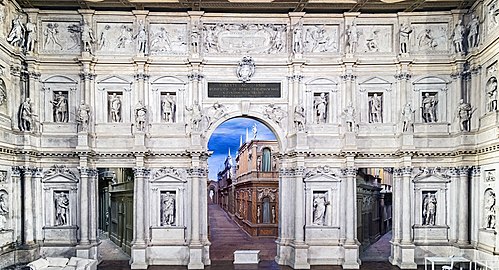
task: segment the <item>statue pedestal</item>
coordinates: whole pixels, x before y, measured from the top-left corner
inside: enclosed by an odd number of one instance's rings
[[[139,131],[134,134],[134,149],[138,150],[143,149],[145,149],[145,133],[141,131]]]
[[[190,136],[191,138],[191,145],[194,146],[201,146],[201,133],[198,131],[193,131]]]
[[[78,133],[78,144],[77,148],[88,148],[89,144],[89,137],[87,132],[81,131],[79,132]]]
[[[401,138],[401,143],[402,149],[414,149],[414,142],[413,133],[411,132],[403,132]]]
[[[344,147],[348,149],[355,149],[356,147],[356,133],[352,132],[346,132],[344,136]]]
[[[307,133],[303,131],[298,131],[296,134],[296,148],[301,149],[308,149],[308,140]]]

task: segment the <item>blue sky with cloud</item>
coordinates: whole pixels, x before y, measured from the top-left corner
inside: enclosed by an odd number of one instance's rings
[[[269,128],[259,121],[248,118],[235,118],[227,121],[218,126],[217,128],[211,136],[208,145],[208,149],[214,153],[208,158],[209,174],[209,180],[216,180],[218,171],[223,168],[223,163],[230,149],[232,157],[235,158],[238,149],[240,144],[240,138],[241,134],[244,142],[246,138],[246,129],[248,129],[248,133],[251,140],[253,138],[252,129],[253,124],[256,123],[258,132],[256,139],[261,140],[276,140],[275,136]]]

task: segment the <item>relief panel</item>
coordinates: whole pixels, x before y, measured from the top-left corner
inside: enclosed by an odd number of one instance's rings
[[[42,21],[42,37],[40,41],[41,45],[41,49],[42,53],[66,53],[70,52],[79,53],[80,51],[81,38],[80,35],[80,24],[78,21],[70,22],[60,22]]]
[[[187,24],[150,24],[150,51],[152,55],[180,55],[187,54],[188,50],[187,33]]]
[[[334,52],[338,52],[339,45],[338,25],[303,25],[304,33],[304,51],[307,53]]]
[[[413,52],[422,52],[426,53],[433,52],[449,52],[448,23],[436,23],[428,24],[416,23],[412,24],[414,31],[414,38],[412,38],[413,46]]]
[[[115,54],[121,54],[132,53],[135,48],[135,43],[133,39],[133,23],[109,23],[97,23],[97,51],[102,53]]]
[[[393,52],[392,31],[392,25],[358,25],[359,37],[357,52],[362,53],[388,52]]]

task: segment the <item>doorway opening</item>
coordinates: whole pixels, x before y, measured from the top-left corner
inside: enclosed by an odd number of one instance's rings
[[[279,183],[278,162],[279,144],[274,133],[263,123],[255,119],[238,117],[226,121],[216,128],[209,140],[208,149],[214,153],[208,160],[209,173],[208,194],[209,236],[211,244],[209,257],[213,260],[233,260],[233,254],[234,250],[252,249],[259,248],[261,260],[273,260],[276,255],[276,246],[275,241],[278,234],[279,218]]]
[[[360,168],[357,177],[357,236],[358,240],[361,244],[361,251],[360,255],[361,261],[388,261],[391,254],[392,224],[392,197],[393,175],[393,169],[389,168]]]

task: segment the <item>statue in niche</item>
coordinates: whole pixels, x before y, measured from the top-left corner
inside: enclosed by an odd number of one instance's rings
[[[320,93],[320,95],[316,98],[314,103],[316,123],[318,124],[322,124],[326,123],[327,117],[327,107],[328,103],[326,93]]]
[[[198,101],[194,101],[193,105],[190,108],[186,107],[187,112],[189,112],[190,116],[190,120],[191,130],[198,131],[199,131],[201,127],[200,127],[202,119],[202,115],[200,106],[198,103]]]
[[[199,41],[200,37],[199,30],[198,25],[194,26],[192,31],[191,34],[191,50],[193,54],[198,54],[199,52]]]
[[[121,100],[119,96],[118,97],[116,93],[111,94],[109,100],[110,108],[111,122],[115,123],[120,122],[121,122]]]
[[[33,112],[31,100],[30,98],[26,98],[24,102],[21,104],[19,112],[19,129],[22,131],[32,131],[34,128],[34,124],[35,118],[37,115]]]
[[[493,76],[487,83],[487,111],[489,112],[493,112],[497,110],[497,91],[498,93],[497,86],[497,79]]]
[[[462,23],[462,20],[459,20],[455,27],[453,31],[452,37],[451,37],[455,48],[455,52],[458,53],[463,53],[464,51],[464,37],[465,29]]]
[[[294,25],[293,30],[293,51],[295,54],[299,54],[303,52],[303,26],[301,21]]]
[[[91,27],[88,22],[84,22],[84,23],[82,26],[81,34],[81,38],[83,45],[83,51],[86,52],[93,54],[92,46],[95,42],[95,39],[93,31]]]
[[[355,130],[356,125],[355,116],[355,109],[353,106],[352,102],[350,102],[344,110],[342,114],[342,115],[344,118],[346,126],[347,132],[354,132]]]
[[[434,50],[438,45],[437,41],[436,41],[430,28],[427,28],[418,35],[418,43],[420,48],[423,49],[429,49]]]
[[[147,120],[147,110],[146,106],[141,103],[143,102],[139,100],[135,108],[135,115],[136,125],[137,131],[145,131],[146,124]]]
[[[468,38],[467,36],[468,44],[469,48],[477,47],[479,44],[479,27],[480,23],[478,18],[475,14],[471,14],[471,18],[469,23],[468,24]]]
[[[413,30],[409,23],[405,22],[406,23],[401,24],[399,32],[400,44],[400,52],[403,54],[408,53],[408,47],[410,35],[413,31]]]
[[[460,130],[461,131],[470,131],[470,122],[473,112],[477,109],[472,109],[472,107],[470,103],[465,103],[463,99],[460,99],[457,110],[457,117],[459,118]]]
[[[107,31],[112,27],[109,25],[105,25],[103,31],[102,30],[99,36],[98,45],[99,50],[103,50],[102,49],[107,47],[108,43],[107,42],[107,36],[106,31]]]
[[[3,231],[7,229],[7,218],[9,214],[9,210],[8,205],[9,202],[8,197],[8,193],[4,190],[0,190],[0,231]]]
[[[255,63],[251,56],[244,56],[242,60],[238,63],[238,67],[236,73],[238,77],[238,79],[244,83],[250,80],[253,75],[254,75],[255,71]]]
[[[354,54],[356,51],[358,45],[359,33],[357,29],[357,26],[355,21],[352,21],[352,23],[348,28],[346,32],[346,41],[347,53],[352,54]]]
[[[156,33],[154,38],[152,39],[151,44],[151,48],[155,48],[155,50],[163,52],[172,50],[171,49],[171,45],[170,38],[168,31],[163,27],[161,27],[158,33]]]
[[[175,102],[173,98],[170,94],[171,93],[166,93],[166,94],[162,102],[162,110],[163,120],[167,122],[168,123],[173,123],[174,121]]]
[[[262,165],[262,158],[263,157],[259,156],[257,158],[257,171],[261,171]]]
[[[90,115],[90,108],[87,104],[86,105],[84,100],[81,100],[81,102],[78,108],[77,113],[77,121],[80,126],[81,130],[84,131],[88,130]]]
[[[174,196],[176,196],[168,191],[161,195],[161,226],[171,226],[175,225],[175,200]]]
[[[18,14],[12,21],[12,27],[6,40],[12,45],[15,46],[20,47],[22,46],[24,42],[25,28],[22,22],[21,21],[21,16]]]
[[[375,93],[369,98],[369,122],[372,123],[381,123],[382,121],[382,103],[381,96],[377,96],[379,95]]]
[[[305,115],[305,110],[303,106],[304,105],[299,104],[295,106],[294,117],[294,122],[296,131],[304,131],[305,129],[305,124],[306,120]]]
[[[423,202],[423,225],[431,226],[435,226],[436,216],[436,209],[437,201],[435,195],[435,193],[428,192],[425,196]]]
[[[46,50],[50,44],[51,47],[55,47],[57,45],[62,51],[63,47],[59,40],[59,35],[58,24],[56,23],[48,23],[44,30],[44,36],[45,38],[44,47]]]
[[[484,221],[485,228],[490,229],[495,229],[496,217],[496,208],[495,210],[496,198],[495,193],[490,189],[489,188],[486,192],[484,200],[484,209],[485,215],[484,213],[485,223]]]
[[[330,203],[327,199],[325,193],[316,193],[318,194],[314,194],[313,211],[313,223],[314,225],[325,226],[326,224],[326,213],[327,207]]]
[[[431,97],[429,93],[425,93],[424,97],[422,101],[422,117],[424,122],[427,123],[437,122],[436,113],[436,106],[438,102],[437,96],[436,95],[432,96]]]
[[[146,52],[148,37],[146,29],[142,20],[139,20],[138,32],[136,34],[133,38],[137,40],[137,44],[138,52],[142,54],[146,54]]]
[[[208,127],[209,127],[217,120],[225,116],[227,113],[226,114],[227,109],[224,105],[220,104],[217,100],[211,107],[209,107],[207,112],[205,116]]]
[[[53,108],[54,122],[56,122],[63,123],[68,122],[68,105],[67,100],[63,93],[59,91],[57,94],[55,94],[54,100],[50,101],[51,104],[52,102]]]
[[[30,18],[28,21],[26,24],[26,50],[27,52],[31,52],[34,51],[35,44],[37,41],[37,28],[36,23],[33,23]]]
[[[117,48],[126,48],[128,44],[132,41],[132,29],[126,25],[122,25],[120,35],[118,36],[117,43]]]
[[[413,128],[413,115],[415,111],[414,109],[413,111],[411,104],[407,102],[402,110],[402,112],[403,130],[403,132],[407,132],[411,129],[409,128]]]
[[[55,222],[55,226],[61,226],[68,225],[68,220],[69,200],[66,193],[67,192],[60,192],[59,194],[55,193],[55,207],[56,213]]]

